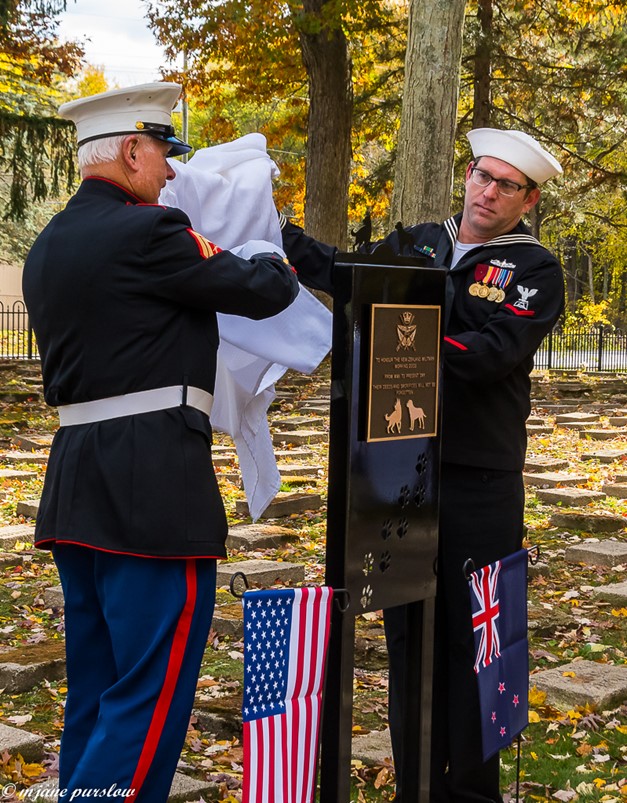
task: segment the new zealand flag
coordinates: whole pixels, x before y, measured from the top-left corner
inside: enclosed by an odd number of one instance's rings
[[[528,725],[528,651],[527,628],[527,550],[522,550],[472,573],[469,578],[475,646],[475,670],[478,682],[482,722],[483,756],[485,761],[510,743]]]

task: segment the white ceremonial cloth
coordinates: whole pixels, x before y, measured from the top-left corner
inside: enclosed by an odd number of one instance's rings
[[[290,308],[271,318],[257,321],[238,316],[218,314],[220,342],[213,409],[211,415],[212,426],[229,434],[234,439],[251,517],[256,521],[280,489],[280,480],[267,419],[267,409],[275,397],[274,385],[289,368],[310,374],[326,355],[331,347],[331,312],[302,286]],[[267,154],[265,136],[255,133],[224,144],[198,150],[187,163],[169,160],[177,176],[167,183],[160,196],[160,203],[181,208],[189,216],[194,229],[220,247],[248,259],[256,253],[275,251],[283,254],[281,234],[272,194],[271,180],[280,171]]]

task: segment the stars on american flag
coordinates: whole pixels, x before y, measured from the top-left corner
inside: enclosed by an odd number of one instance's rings
[[[246,636],[246,655],[244,685],[243,714],[246,720],[281,713],[285,708],[290,627],[292,598],[282,596],[246,601],[244,609],[244,625]]]

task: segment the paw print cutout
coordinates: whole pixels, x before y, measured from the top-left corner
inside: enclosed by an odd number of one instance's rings
[[[417,508],[420,508],[424,504],[426,496],[426,491],[424,485],[420,485],[415,492],[414,497],[414,502]]]
[[[384,541],[388,539],[392,536],[393,528],[391,519],[386,519],[383,524],[381,532],[381,536]]]
[[[411,493],[410,489],[408,485],[404,485],[401,489],[399,497],[399,503],[402,508],[406,507],[409,504]]]
[[[373,591],[370,585],[366,585],[362,590],[362,594],[360,602],[361,602],[362,608],[367,608],[370,604],[372,599]]]
[[[392,557],[390,552],[391,551],[387,550],[382,553],[379,563],[379,570],[383,573],[389,569],[391,562]]]
[[[404,538],[407,534],[409,528],[409,524],[408,519],[404,518],[399,521],[399,524],[396,531],[399,538]]]
[[[418,458],[415,468],[418,474],[421,475],[425,473],[427,466],[427,459],[425,455],[421,454]]]
[[[363,572],[366,576],[372,572],[374,565],[374,556],[369,551],[364,557]]]

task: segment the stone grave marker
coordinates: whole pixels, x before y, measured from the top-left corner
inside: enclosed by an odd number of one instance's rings
[[[550,517],[550,522],[552,526],[560,527],[594,533],[611,533],[621,531],[625,528],[625,521],[624,517],[607,512],[592,511],[588,512],[570,511],[554,511]]]
[[[34,532],[34,526],[28,525],[13,525],[5,527],[0,527],[0,548],[4,553],[14,548],[17,543],[32,543]]]
[[[278,583],[283,584],[292,583],[296,584],[304,582],[305,572],[303,565],[284,562],[265,560],[249,560],[227,563],[219,563],[217,571],[217,586],[228,586],[233,575],[238,572],[244,572],[250,584],[264,587],[268,587]]]
[[[281,429],[304,426],[315,427],[323,426],[327,420],[321,417],[299,415],[286,418],[272,419],[272,426]]]
[[[279,549],[291,542],[298,540],[299,536],[292,530],[281,526],[260,523],[235,525],[229,528],[226,544],[228,549],[232,549],[254,551],[260,549]]]
[[[277,431],[272,434],[273,445],[289,444],[298,445],[314,443],[321,443],[327,440],[327,434],[318,430],[294,430],[290,431]]]
[[[608,449],[604,450],[590,451],[581,454],[580,459],[585,461],[592,460],[597,460],[602,463],[610,463],[623,458],[627,458],[627,449]]]
[[[25,480],[37,477],[37,471],[29,471],[14,469],[0,469],[0,480]]]
[[[44,604],[47,608],[60,609],[64,607],[64,598],[62,586],[60,585],[51,586],[45,589],[43,593]]]
[[[11,465],[34,464],[46,464],[48,461],[48,455],[46,452],[36,451],[17,451],[13,451],[0,453],[0,463]]]
[[[275,498],[261,516],[262,519],[277,518],[287,516],[309,510],[319,510],[322,504],[321,495],[314,493],[297,493],[279,492]],[[236,514],[239,516],[249,516],[249,510],[247,501],[243,500],[236,500]]]
[[[591,543],[586,543],[568,546],[565,551],[565,561],[577,564],[582,563],[589,566],[600,566],[613,567],[627,562],[627,543],[610,540],[604,540]]]
[[[580,431],[580,438],[588,438],[594,440],[610,440],[627,435],[627,428],[618,428],[614,429],[593,429],[582,431]]]
[[[593,590],[593,594],[597,597],[609,602],[614,603],[622,607],[627,605],[627,580],[619,583],[615,583],[597,587]],[[625,668],[627,672],[627,666]]]
[[[352,740],[352,755],[354,759],[361,761],[365,764],[370,765],[381,765],[387,762],[391,762],[392,755],[391,740],[389,727],[382,731],[372,731],[366,734],[354,736]]]
[[[313,459],[315,456],[314,452],[310,449],[304,448],[296,448],[292,449],[281,449],[273,450],[277,461],[284,460],[304,460]]]
[[[65,646],[62,640],[49,640],[38,644],[23,644],[18,648],[4,652],[0,652],[0,686],[6,693],[15,694],[30,690],[44,680],[57,680],[65,677]]]
[[[623,482],[617,482],[615,483],[605,483],[603,486],[603,491],[609,496],[622,499],[627,499],[627,483]]]
[[[533,456],[527,456],[524,467],[524,471],[529,472],[535,472],[558,471],[569,467],[569,463],[567,459],[541,457]]]
[[[541,501],[556,505],[560,503],[570,506],[576,507],[586,505],[594,501],[599,501],[607,497],[601,492],[577,488],[559,488],[557,489],[537,489],[536,494]]]
[[[600,415],[596,413],[591,413],[579,411],[574,411],[572,412],[560,412],[556,414],[556,423],[560,425],[567,423],[589,423],[598,422],[600,419]]]
[[[598,710],[604,710],[614,707],[627,700],[627,666],[615,666],[584,660],[579,660],[568,664],[534,673],[530,677],[530,687],[536,686],[538,690],[546,692],[548,702],[561,710],[567,710],[588,704]]]
[[[44,753],[44,740],[41,736],[13,727],[4,724],[0,724],[0,754],[7,753],[14,755],[20,754],[28,762],[38,762],[42,760]]]
[[[40,499],[32,499],[28,500],[19,500],[16,509],[17,514],[29,518],[36,518],[39,509]]]
[[[48,448],[52,445],[53,435],[46,433],[17,433],[11,436],[15,445],[23,449],[36,451],[44,448]]]
[[[532,473],[524,472],[523,478],[526,485],[535,486],[542,488],[553,488],[559,486],[574,486],[587,482],[588,478],[580,475],[568,474],[561,472],[552,472]]]

